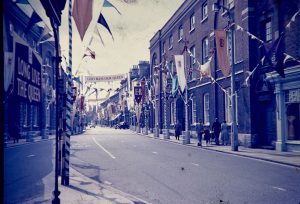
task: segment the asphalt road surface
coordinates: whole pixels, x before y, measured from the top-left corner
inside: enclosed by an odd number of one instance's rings
[[[29,200],[40,197],[48,193],[49,203],[51,203],[50,199],[52,196],[51,194],[54,188],[54,177],[53,173],[54,167],[53,161],[54,153],[54,140],[46,140],[46,141],[24,144],[18,146],[6,148],[4,150],[4,203],[22,203]]]
[[[118,130],[98,127],[87,130],[85,134],[71,137],[71,166],[86,176],[152,203],[163,204],[185,204],[220,203],[241,204],[246,203],[261,204],[298,204],[300,200],[300,169],[263,161],[241,157],[183,145],[135,134],[128,130]]]

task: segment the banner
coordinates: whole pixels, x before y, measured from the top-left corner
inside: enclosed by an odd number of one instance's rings
[[[175,62],[177,75],[178,77],[178,83],[182,92],[184,91],[186,84],[185,67],[184,60],[184,56],[182,55],[174,55]]]
[[[15,39],[14,49],[15,53],[14,60],[14,66],[15,71],[14,78],[14,89],[15,95],[19,100],[24,102],[28,104],[33,104],[38,105],[41,101],[41,64],[40,60],[24,41],[18,40],[18,36],[14,35]]]
[[[117,81],[122,80],[126,78],[126,75],[124,74],[117,74],[119,75],[115,75],[99,76],[85,76],[85,81],[86,83],[93,82],[100,82]]]
[[[225,30],[215,30],[216,45],[217,51],[217,55],[219,67],[221,70],[224,76],[226,77],[228,76],[230,71],[230,67],[228,59],[228,54],[226,32]]]

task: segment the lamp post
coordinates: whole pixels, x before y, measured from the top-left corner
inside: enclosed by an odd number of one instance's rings
[[[60,76],[59,66],[61,61],[59,46],[59,27],[61,23],[61,14],[63,9],[64,9],[66,2],[66,0],[41,0],[42,5],[46,11],[46,15],[49,17],[53,30],[55,41],[55,48],[56,52],[55,63],[56,85],[56,126],[55,159],[55,188],[53,192],[54,198],[52,201],[53,204],[59,204],[60,202],[59,196],[60,192],[58,189],[58,168],[59,164],[58,157],[58,147],[60,120],[60,108],[61,104],[58,103],[60,102],[58,88],[59,90],[59,83],[58,83]]]
[[[171,92],[172,84],[172,78],[170,76],[169,70],[166,70],[166,69],[162,71],[165,73],[165,80],[164,97],[164,139],[170,139],[169,132],[169,127],[168,123],[167,118],[168,99]]]
[[[230,27],[231,39],[231,105],[232,103],[231,110],[232,118],[231,137],[231,150],[234,151],[238,151],[238,137],[236,119],[236,99],[235,80],[235,75],[234,56],[234,43],[233,39],[234,29],[234,18],[233,14],[230,10],[230,9],[224,6],[217,3],[214,3],[212,9],[215,12],[219,12],[220,8],[222,8],[227,11],[228,18],[229,20],[228,22]]]

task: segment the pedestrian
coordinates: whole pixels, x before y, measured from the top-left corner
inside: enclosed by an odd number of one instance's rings
[[[204,138],[206,142],[206,146],[208,146],[209,143],[210,145],[210,133],[209,128],[205,128],[204,131]]]
[[[225,146],[229,144],[229,135],[228,133],[226,121],[224,120],[221,125],[221,133],[220,133],[221,135],[222,145],[226,145]]]
[[[202,136],[204,129],[204,127],[202,122],[200,119],[200,122],[196,124],[196,129],[198,141],[198,146],[202,146]]]
[[[180,140],[179,139],[182,129],[181,123],[180,123],[178,119],[177,122],[175,126],[175,136],[176,140]]]
[[[212,131],[214,131],[214,137],[216,145],[219,145],[219,136],[221,129],[221,125],[219,121],[218,122],[218,118],[216,118],[215,121],[212,126]]]

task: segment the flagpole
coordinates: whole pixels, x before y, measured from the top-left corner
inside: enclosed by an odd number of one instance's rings
[[[186,56],[187,50],[187,45],[188,41],[185,41],[184,52],[184,63],[185,67],[184,67],[186,74],[185,73],[186,80],[186,84],[185,89],[186,87],[185,98],[185,134],[183,140],[183,144],[189,144],[190,142],[189,126],[188,109],[188,78],[187,65],[186,61],[187,62]]]

